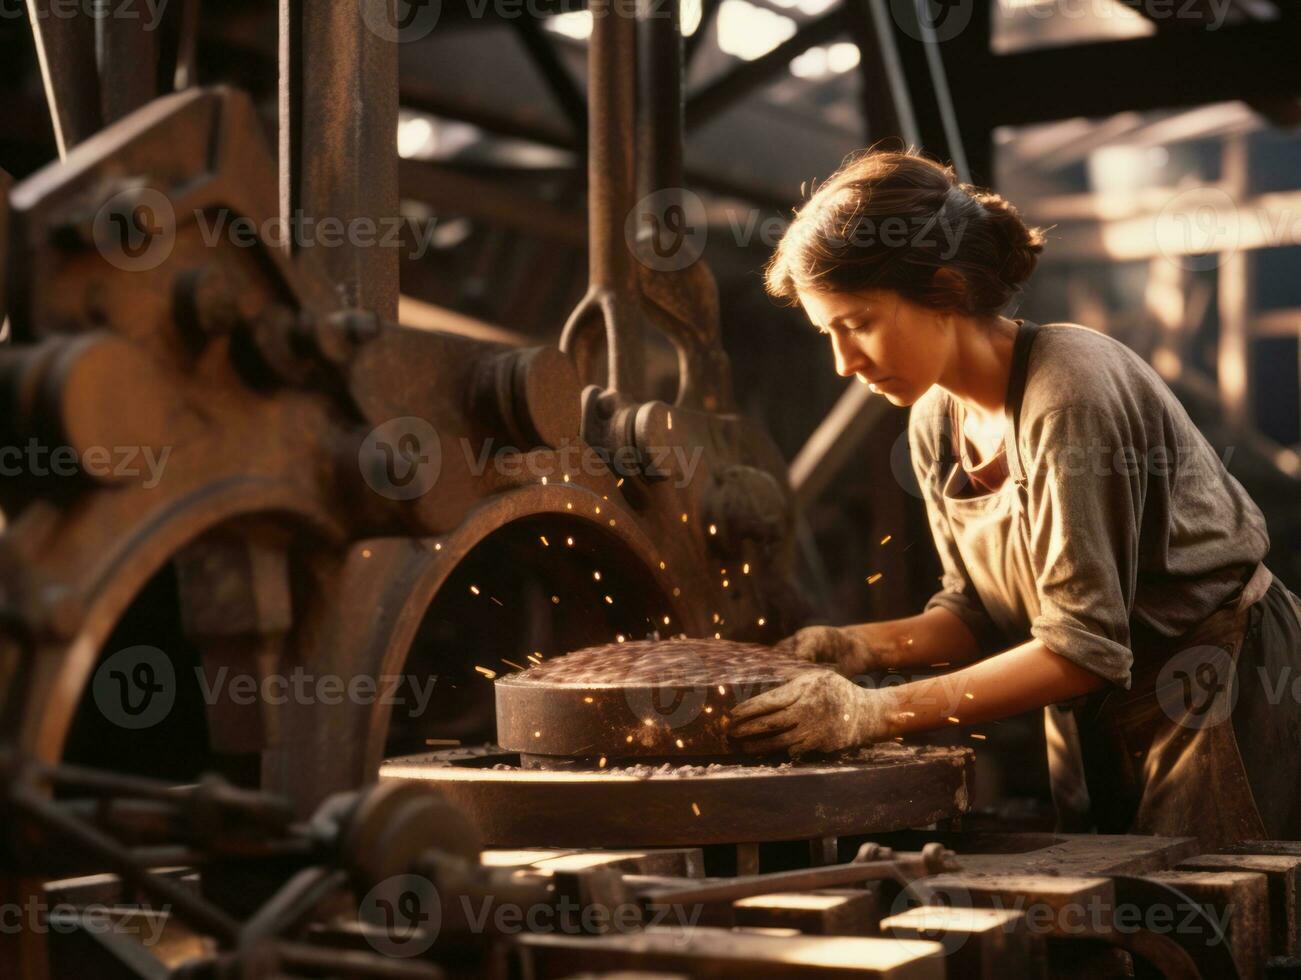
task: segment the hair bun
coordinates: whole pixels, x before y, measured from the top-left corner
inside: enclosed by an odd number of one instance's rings
[[[1000,278],[1009,286],[1015,288],[1031,276],[1047,241],[1041,228],[1027,226],[1014,205],[997,192],[963,185],[971,197],[984,208],[991,230],[999,239],[1004,257],[999,270]]]

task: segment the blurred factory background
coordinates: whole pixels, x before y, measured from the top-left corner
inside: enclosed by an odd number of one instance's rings
[[[1116,336],[1148,358],[1174,389],[1267,516],[1274,544],[1269,563],[1295,590],[1301,583],[1301,393],[1298,382],[1301,305],[1301,79],[1297,0],[1193,0],[1124,4],[1110,0],[952,0],[935,20],[936,44],[924,49],[903,4],[826,0],[683,0],[687,87],[685,171],[706,223],[690,227],[720,284],[723,335],[741,409],[769,430],[800,478],[802,585],[823,618],[838,623],[909,614],[931,593],[938,570],[917,496],[906,487],[905,411],[859,400],[833,369],[831,350],[797,311],[777,307],[762,292],[759,271],[807,182],[827,176],[848,153],[883,139],[921,146],[1017,203],[1030,223],[1048,229],[1048,247],[1023,299],[1008,315],[1083,324]],[[400,189],[409,230],[430,246],[402,250],[402,322],[526,344],[554,342],[587,283],[584,161],[584,68],[591,17],[577,2],[442,0],[436,24],[400,46]],[[277,65],[277,5],[254,1],[205,4],[189,39],[199,83],[226,81],[254,93],[274,133]],[[0,164],[20,180],[57,156],[26,9],[10,0],[0,16],[0,72],[10,101],[0,116]],[[655,361],[663,398],[675,391],[677,362],[666,342]],[[1038,737],[1036,725],[1010,725],[990,742],[1011,748]]]

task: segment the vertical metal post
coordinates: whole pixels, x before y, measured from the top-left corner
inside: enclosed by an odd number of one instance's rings
[[[588,54],[589,289],[569,319],[561,338],[561,349],[572,353],[585,377],[596,329],[603,326],[607,345],[608,387],[633,396],[643,395],[645,337],[638,300],[638,283],[624,224],[635,205],[635,160],[637,61],[637,22],[626,0],[590,0],[593,25]]]
[[[384,224],[398,219],[399,209],[396,137],[398,101],[398,27],[391,33],[375,29],[363,15],[364,3],[329,3],[318,0],[280,0],[280,136],[281,211],[293,254],[308,248],[319,249],[318,264],[328,272],[344,305],[370,310],[387,319],[397,318],[399,249],[381,246]]]

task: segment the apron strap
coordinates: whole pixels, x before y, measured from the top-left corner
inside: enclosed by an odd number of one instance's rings
[[[1040,329],[1040,325],[1030,320],[1018,320],[1019,329],[1015,339],[1005,407],[1007,422],[1005,433],[1005,454],[1009,475],[1018,486],[1024,487],[1027,483],[1027,477],[1019,456],[1019,417],[1025,391],[1031,347]]]

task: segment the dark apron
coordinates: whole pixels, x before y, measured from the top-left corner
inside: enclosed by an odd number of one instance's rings
[[[1288,594],[1261,565],[1236,599],[1184,636],[1173,640],[1136,633],[1130,638],[1134,661],[1131,690],[1109,688],[1044,711],[1052,790],[1061,830],[1196,836],[1206,847],[1269,836],[1255,802],[1233,724],[1227,723],[1240,692],[1236,667],[1253,615],[1267,591]],[[1037,590],[1031,562],[1025,479],[1016,448],[1017,425],[1036,324],[1020,320],[1009,381],[1005,449],[1010,477],[994,492],[967,496],[967,478],[960,464],[951,468],[943,492],[954,539],[985,610],[1006,636],[1019,636],[1038,613]],[[961,461],[961,419],[951,418],[953,445],[949,458]],[[1296,787],[1278,787],[1293,800]]]

